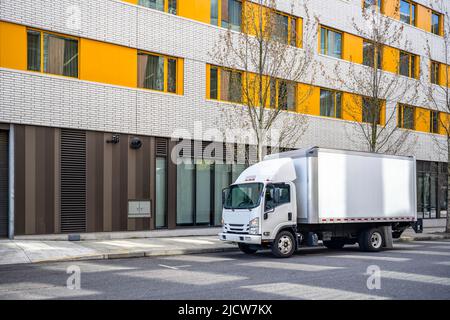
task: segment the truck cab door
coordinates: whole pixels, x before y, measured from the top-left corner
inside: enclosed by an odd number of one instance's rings
[[[292,198],[291,193],[291,185],[283,183],[281,184],[269,184],[266,186],[264,198],[264,208],[262,228],[262,235],[263,239],[274,239],[280,228],[286,225],[296,224],[293,205],[291,201]]]

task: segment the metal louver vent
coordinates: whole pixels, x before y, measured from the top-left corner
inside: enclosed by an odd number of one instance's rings
[[[0,237],[6,237],[8,234],[8,131],[0,131]]]
[[[167,139],[156,138],[156,155],[159,156],[167,156],[167,152],[168,144]]]
[[[68,130],[61,130],[61,185],[60,189],[61,195],[61,232],[65,233],[86,232],[86,135],[84,131]]]

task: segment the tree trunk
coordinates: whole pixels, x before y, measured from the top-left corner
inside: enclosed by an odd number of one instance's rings
[[[447,213],[446,226],[446,230],[445,230],[448,234],[450,231],[450,184],[450,137],[447,137],[447,154],[448,152],[447,159]]]

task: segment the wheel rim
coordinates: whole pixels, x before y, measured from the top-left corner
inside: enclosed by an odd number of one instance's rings
[[[381,247],[382,243],[382,237],[380,233],[378,232],[373,232],[371,236],[371,237],[370,241],[373,248],[377,249]]]
[[[281,253],[285,255],[286,254],[287,254],[291,251],[293,244],[292,245],[292,240],[290,237],[285,235],[280,238],[278,242],[278,248],[280,252]]]

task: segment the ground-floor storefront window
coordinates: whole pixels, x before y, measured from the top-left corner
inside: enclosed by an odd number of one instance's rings
[[[421,218],[428,219],[445,218],[447,215],[447,164],[445,163],[421,161],[417,161],[417,203],[418,217]]]
[[[221,162],[206,160],[195,160],[191,163],[187,162],[183,162],[177,165],[177,225],[181,226],[208,225],[221,225],[222,203],[222,190],[236,180],[239,175],[245,170],[246,165],[242,164],[226,164]]]

